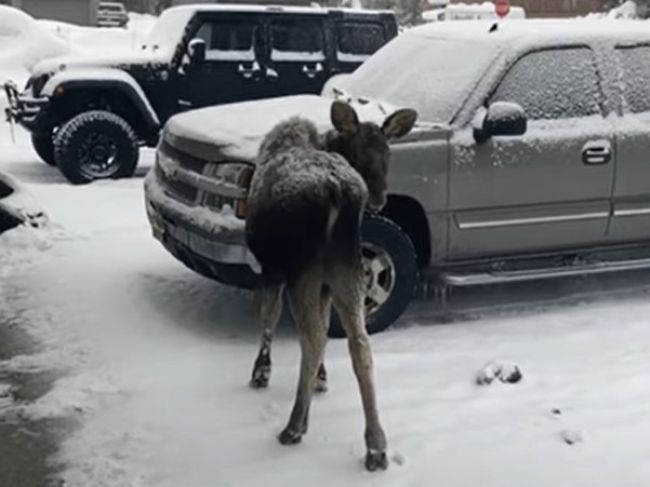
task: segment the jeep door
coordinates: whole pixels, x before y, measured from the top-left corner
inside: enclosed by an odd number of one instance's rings
[[[527,132],[520,136],[494,136],[481,143],[476,142],[470,126],[457,131],[451,139],[450,191],[450,235],[448,256],[452,259],[481,258],[526,253],[564,250],[595,245],[605,240],[610,213],[610,196],[614,176],[615,158],[612,126],[603,115],[604,99],[595,53],[585,45],[528,52],[516,60],[484,99],[485,108],[495,102],[512,102],[524,107],[528,120]],[[476,115],[479,119],[486,110],[482,106]]]
[[[620,67],[619,71],[620,75],[619,83],[622,99],[622,116],[617,119],[617,141],[618,161],[613,196],[613,216],[610,228],[610,235],[613,240],[623,242],[650,240],[650,44],[638,44],[617,45],[616,56]]]
[[[279,96],[297,94],[319,94],[331,71],[330,60],[326,48],[326,42],[324,16],[315,14],[300,15],[288,14],[269,15],[267,22],[268,39],[267,43],[268,49],[267,55],[268,63],[266,72],[268,96]]]
[[[229,13],[205,17],[199,25],[194,38],[200,38],[206,42],[206,52],[205,61],[197,65],[186,64],[182,81],[185,105],[184,109],[256,99],[264,97],[264,80],[261,56],[262,46],[260,41],[263,28],[262,18],[258,15]]]

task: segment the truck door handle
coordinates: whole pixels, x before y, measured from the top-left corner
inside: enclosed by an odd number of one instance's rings
[[[591,141],[586,143],[584,147],[583,146],[582,157],[583,163],[587,165],[598,165],[605,164],[611,161],[612,155],[612,148],[609,141]]]
[[[303,65],[302,70],[302,71],[308,78],[312,79],[316,77],[319,73],[323,72],[324,69],[322,64],[319,62],[312,68],[311,68],[307,65]]]
[[[238,72],[243,78],[249,79],[253,77],[253,76],[261,71],[259,63],[256,61],[254,61],[249,68],[245,67],[243,63],[238,64]]]

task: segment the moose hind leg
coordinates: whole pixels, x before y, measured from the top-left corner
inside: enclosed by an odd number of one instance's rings
[[[320,308],[321,314],[321,321],[320,326],[324,326],[326,333],[329,326],[331,317],[332,303],[332,297],[329,288],[323,287],[321,294]],[[323,360],[319,366],[315,383],[314,391],[319,394],[325,393],[328,389],[327,380],[327,372]]]
[[[326,339],[326,327],[322,321],[321,304],[321,291],[322,285],[319,279],[302,279],[297,285],[292,287],[289,291],[292,312],[296,325],[300,341],[301,351],[301,364],[299,378],[294,405],[287,425],[279,436],[280,443],[287,445],[299,443],[308,426],[308,416],[318,370],[322,363]]]
[[[365,439],[367,450],[365,465],[369,471],[388,468],[388,461],[386,452],[387,446],[386,436],[380,423],[373,374],[373,359],[368,335],[365,326],[363,303],[363,292],[360,279],[355,276],[351,276],[343,281],[339,281],[339,285],[334,288],[334,303],[348,338],[348,345],[354,371],[358,382],[363,405],[366,424]]]
[[[282,293],[284,285],[265,286],[261,292],[260,317],[260,321],[262,325],[262,334],[260,348],[256,359],[254,365],[250,382],[250,386],[255,389],[266,388],[269,382],[271,373],[271,345],[274,332],[281,315],[282,309]]]

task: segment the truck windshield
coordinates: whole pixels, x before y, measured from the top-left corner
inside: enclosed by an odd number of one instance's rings
[[[390,42],[356,70],[352,75],[344,77],[336,84],[352,97],[363,97],[386,103],[394,107],[406,107],[418,110],[420,121],[449,124],[477,82],[495,58],[497,50],[495,45],[462,39],[444,39],[411,32],[402,35]]]

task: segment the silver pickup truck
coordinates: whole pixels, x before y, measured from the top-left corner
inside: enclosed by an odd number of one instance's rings
[[[374,55],[353,74],[340,79],[328,90],[379,116],[397,107],[416,108],[420,115],[417,128],[407,137],[394,143],[389,178],[390,199],[382,215],[368,215],[363,228],[367,264],[369,332],[379,331],[392,323],[406,307],[421,279],[447,286],[467,286],[650,267],[650,31],[644,22],[572,20],[564,21],[455,22],[424,26],[405,32]],[[256,263],[243,244],[246,187],[254,168],[252,161],[261,138],[277,121],[299,113],[326,127],[330,98],[301,96],[210,108],[174,116],[167,125],[157,153],[157,162],[145,182],[148,215],[155,235],[175,257],[202,274],[233,285],[254,286],[258,277]]]

